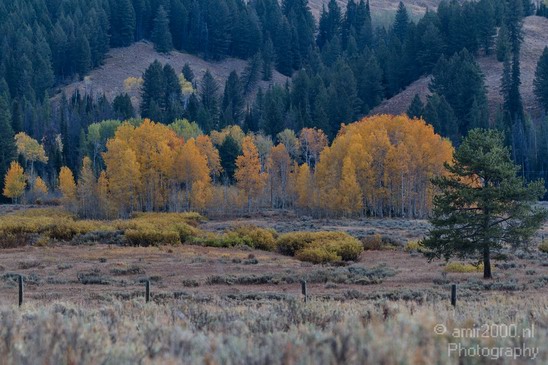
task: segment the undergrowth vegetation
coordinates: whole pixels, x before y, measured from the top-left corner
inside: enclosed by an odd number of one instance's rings
[[[548,253],[548,241],[546,240],[545,240],[539,245],[539,249],[541,252]]]
[[[198,224],[205,219],[197,213],[140,213],[127,220],[97,221],[91,220],[81,220],[61,209],[51,208],[49,209],[33,209],[0,216],[0,248],[11,248],[29,245],[47,245],[53,242],[64,242],[75,245],[102,243],[111,245],[148,246],[189,244],[213,247],[246,247],[293,256],[300,260],[315,263],[325,263],[357,260],[363,249],[362,243],[348,234],[341,232],[301,232],[289,233],[279,236],[275,230],[248,225],[241,225],[230,227],[220,234],[204,231],[198,228]]]
[[[445,267],[444,271],[452,273],[464,273],[483,272],[484,268],[483,264],[476,264],[457,262],[449,262]]]
[[[171,300],[162,304],[144,303],[142,298],[122,302],[114,301],[96,307],[92,304],[74,304],[59,302],[43,305],[25,304],[21,309],[0,307],[0,357],[5,364],[180,364],[356,364],[449,364],[472,363],[456,355],[448,357],[448,345],[456,340],[450,334],[454,329],[472,328],[474,324],[490,323],[515,325],[519,333],[524,329],[535,328],[534,336],[527,339],[526,347],[541,349],[534,363],[546,363],[548,354],[544,349],[548,339],[548,317],[545,302],[537,300],[526,301],[504,297],[497,297],[482,301],[468,303],[456,312],[447,302],[426,303],[379,300],[334,302],[311,300],[307,304],[294,300],[226,300],[215,298],[207,302],[198,300]],[[506,347],[519,348],[523,346],[522,337],[498,337],[484,338],[459,338],[458,343],[465,347]],[[523,364],[532,362],[524,357],[514,358],[501,356],[496,364]],[[493,359],[486,357],[474,357],[473,364],[493,363]],[[438,323],[447,327],[447,333],[438,336],[433,330]]]

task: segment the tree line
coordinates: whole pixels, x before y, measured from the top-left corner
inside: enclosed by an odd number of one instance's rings
[[[140,211],[198,211],[213,214],[231,214],[254,211],[260,208],[297,209],[305,213],[323,216],[389,216],[426,217],[430,211],[434,192],[429,178],[442,175],[444,163],[451,161],[453,150],[451,143],[435,134],[433,128],[421,120],[384,115],[366,119],[344,127],[330,146],[324,131],[305,127],[298,135],[288,128],[277,135],[276,142],[264,134],[244,133],[238,125],[204,135],[196,124],[183,120],[166,125],[148,120],[106,121],[90,126],[86,137],[88,149],[77,174],[66,166],[62,166],[55,184],[46,184],[33,167],[37,161],[47,162],[43,145],[22,132],[16,136],[17,150],[25,162],[24,167],[14,160],[5,176],[4,195],[14,201],[43,202],[56,196],[67,207],[84,218],[123,218]]]
[[[44,145],[48,163],[35,166],[50,185],[56,181],[61,166],[68,166],[77,176],[86,150],[86,131],[92,123],[103,120],[124,119],[140,116],[167,124],[183,118],[193,121],[206,133],[236,124],[246,132],[262,133],[273,138],[286,129],[320,128],[331,142],[335,138],[342,123],[349,123],[368,115],[382,100],[395,95],[422,75],[433,74],[432,97],[425,101],[415,98],[408,115],[423,117],[440,134],[457,145],[470,128],[489,126],[484,79],[474,57],[494,53],[505,65],[505,103],[495,126],[507,131],[508,141],[524,170],[545,174],[546,121],[529,121],[521,111],[519,89],[519,50],[521,22],[524,16],[534,13],[535,7],[527,0],[482,0],[475,2],[442,2],[436,11],[429,11],[415,22],[401,2],[392,24],[377,23],[367,0],[349,1],[345,10],[332,0],[323,10],[317,24],[312,16],[306,0],[257,0],[246,2],[239,0],[204,1],[190,0],[57,1],[17,0],[0,6],[1,30],[6,36],[0,54],[0,148],[0,174],[5,172],[16,153],[12,135],[24,132]],[[152,40],[158,52],[170,52],[173,48],[214,60],[230,57],[246,58],[248,65],[240,74],[233,72],[223,86],[209,72],[200,80],[195,79],[190,66],[178,71],[155,62],[143,74],[142,101],[138,111],[127,95],[121,94],[112,103],[104,96],[96,98],[77,92],[73,95],[57,95],[52,104],[49,97],[55,86],[72,79],[84,77],[90,69],[101,64],[109,47],[123,47],[142,39]],[[292,77],[287,84],[256,90],[257,80],[271,78],[273,69]],[[539,62],[537,94],[542,95],[548,81]],[[186,93],[180,81],[192,84],[192,92]]]

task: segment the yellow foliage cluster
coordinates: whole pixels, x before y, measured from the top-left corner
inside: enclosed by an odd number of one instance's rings
[[[84,159],[77,194],[72,173],[65,166],[60,172],[60,189],[66,201],[74,202],[79,199],[81,207],[80,211],[87,211],[86,204],[93,204],[90,200],[90,192],[97,192],[100,209],[105,217],[128,217],[133,211],[162,211],[203,210],[211,200],[212,196],[211,176],[212,172],[210,166],[216,169],[215,174],[221,169],[218,154],[208,137],[200,136],[199,144],[192,138],[185,142],[174,130],[162,124],[155,123],[145,119],[138,127],[126,122],[118,127],[114,136],[106,145],[107,151],[102,154],[106,167],[96,180],[90,166],[90,159]]]
[[[309,261],[315,263],[319,263],[356,260],[364,249],[360,241],[343,232],[295,232],[285,234],[280,236],[277,241],[277,247],[279,252],[286,255],[293,256],[303,261]]]
[[[303,207],[347,214],[353,214],[363,212],[378,216],[394,215],[415,217],[425,215],[431,209],[434,190],[430,181],[433,177],[444,173],[444,163],[451,161],[453,150],[450,142],[435,134],[433,128],[421,120],[412,120],[405,116],[380,115],[363,119],[362,121],[343,127],[331,146],[326,148],[321,152],[314,176],[315,194],[311,196],[308,192],[306,197],[299,196],[299,204]],[[309,184],[312,177],[306,175],[312,172],[303,170],[298,178],[299,183]],[[308,190],[300,187],[300,191]]]
[[[466,273],[479,272],[483,272],[484,266],[483,268],[483,263],[478,265],[468,264],[470,263],[452,262],[448,262],[444,270],[445,272],[458,273]]]
[[[193,237],[197,236],[201,233],[196,227],[198,223],[202,221],[203,217],[196,213],[169,213],[139,214],[128,220],[99,221],[93,220],[78,220],[71,214],[61,209],[32,209],[27,211],[19,212],[0,217],[0,247],[11,247],[24,245],[41,238],[50,240],[69,241],[78,236],[96,232],[120,232],[126,238],[128,245],[145,246],[163,244],[176,244],[188,242]]]
[[[548,241],[544,241],[538,246],[540,247],[538,247],[541,252],[548,253]]]
[[[125,123],[109,126],[115,135],[105,143],[106,152],[102,153],[106,169],[94,173],[89,160],[84,160],[77,185],[70,171],[63,167],[60,176],[60,189],[68,206],[77,207],[82,216],[93,218],[126,218],[136,211],[196,211],[221,214],[251,211],[256,207],[285,208],[295,207],[317,215],[355,215],[425,217],[430,212],[435,191],[430,179],[445,173],[444,164],[451,161],[453,150],[450,142],[435,134],[433,128],[423,121],[402,116],[378,115],[343,127],[331,146],[322,130],[305,128],[297,136],[293,131],[285,130],[277,135],[278,145],[274,144],[270,136],[259,134],[245,134],[239,126],[229,126],[220,131],[213,131],[210,136],[204,135],[196,123],[181,119],[168,127],[145,119],[142,123]],[[234,186],[229,185],[230,179],[218,179],[223,171],[218,149],[227,137],[231,137],[242,151],[235,161]],[[232,166],[232,160],[225,160],[225,167]]]
[[[18,162],[12,161],[9,169],[6,174],[4,181],[4,186],[3,195],[17,203],[19,198],[23,195],[26,187],[26,180],[23,169]]]
[[[144,81],[141,77],[128,77],[124,82],[124,89],[128,92],[139,91]]]

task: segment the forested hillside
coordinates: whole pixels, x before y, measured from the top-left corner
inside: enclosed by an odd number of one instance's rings
[[[545,176],[548,169],[548,127],[542,114],[530,115],[524,105],[536,104],[538,111],[548,108],[545,97],[548,56],[530,62],[535,68],[534,94],[529,93],[525,102],[519,88],[522,83],[523,18],[535,14],[546,16],[546,6],[526,0],[498,0],[427,2],[387,2],[386,8],[394,8],[393,20],[386,24],[386,13],[381,14],[379,2],[361,0],[342,3],[332,0],[317,14],[318,1],[296,0],[203,0],[17,0],[0,4],[0,96],[0,173],[4,173],[16,158],[30,174],[28,189],[32,190],[39,176],[48,191],[58,191],[59,170],[64,167],[79,178],[85,156],[92,160],[92,179],[97,179],[105,166],[101,156],[123,120],[131,119],[131,126],[141,127],[144,117],[171,127],[185,142],[202,134],[211,135],[212,147],[219,152],[223,172],[215,182],[230,185],[237,181],[233,174],[238,156],[245,152],[242,136],[232,136],[235,126],[250,137],[261,156],[260,172],[266,172],[272,147],[290,149],[295,137],[310,129],[326,138],[322,148],[334,141],[342,126],[370,114],[382,101],[396,96],[413,83],[428,76],[429,98],[415,98],[406,111],[412,117],[422,117],[441,135],[457,145],[472,127],[492,127],[504,130],[515,160],[522,165],[525,177]],[[290,154],[289,166],[305,164],[314,174],[321,150],[311,159],[307,147]],[[158,57],[149,49],[146,58],[138,52],[128,54],[116,71],[109,67],[107,57],[146,45],[151,44]],[[487,81],[481,66],[484,59],[492,60],[499,71],[500,88]],[[21,132],[44,148],[39,157],[30,154],[14,136]],[[500,107],[488,107],[488,94],[500,89]],[[374,214],[409,214],[408,209],[382,208]],[[100,71],[89,72],[100,67],[104,83],[94,86]],[[366,204],[361,208],[367,215],[377,210]],[[423,14],[416,9],[422,5],[433,6]],[[107,91],[108,80],[121,80]]]

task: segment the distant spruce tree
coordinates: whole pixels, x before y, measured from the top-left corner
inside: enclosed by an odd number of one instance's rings
[[[0,94],[0,191],[3,191],[4,181],[4,177],[12,161],[17,157],[16,153],[16,149],[14,141],[14,132],[11,125],[11,116],[7,94]]]
[[[453,164],[445,164],[449,174],[434,179],[433,183],[441,193],[434,198],[434,208],[431,220],[432,228],[421,244],[427,249],[426,254],[430,259],[441,258],[448,260],[455,256],[462,258],[471,258],[483,263],[483,276],[487,279],[492,278],[491,263],[491,255],[506,247],[524,247],[547,218],[547,211],[533,206],[545,193],[544,182],[540,180],[526,184],[522,178],[516,176],[520,167],[514,164],[510,157],[510,151],[504,145],[504,137],[499,131],[474,129],[468,135],[455,153]]]
[[[154,47],[157,52],[164,53],[168,53],[173,50],[173,44],[169,26],[169,20],[168,15],[163,6],[159,6],[157,14],[154,20],[154,26],[151,38],[154,44]]]
[[[548,112],[548,47],[545,47],[543,53],[539,59],[536,69],[534,83],[534,92],[541,105],[543,106],[544,110]]]
[[[507,27],[503,24],[500,28],[498,34],[496,42],[496,57],[499,62],[503,62],[510,56],[511,48],[510,40],[508,34]]]
[[[136,17],[135,10],[132,4],[131,0],[111,0],[111,34],[112,32],[111,42],[113,46],[120,46],[124,47],[132,44],[135,38],[136,22]]]
[[[237,157],[241,154],[241,149],[236,140],[232,136],[228,135],[223,142],[219,147],[219,156],[221,161],[221,165],[223,169],[223,173],[229,182],[233,182],[234,178],[234,174],[236,169],[236,161]]]
[[[241,77],[243,92],[247,95],[253,90],[257,83],[261,79],[262,65],[262,61],[261,56],[258,52],[254,57],[250,58],[243,72]]]
[[[195,76],[193,71],[188,63],[185,63],[182,70],[182,73],[186,80],[192,83],[194,82]]]
[[[415,95],[407,111],[407,115],[411,118],[421,118],[423,115],[424,109],[424,105],[418,94],[415,94]]]
[[[270,81],[272,78],[273,61],[275,56],[274,51],[274,47],[270,37],[264,42],[263,48],[261,52],[262,60],[262,72],[264,81]]]
[[[245,101],[243,94],[242,86],[239,78],[236,72],[232,70],[225,84],[224,92],[222,102],[222,111],[220,129],[232,124],[243,125]]]
[[[81,81],[87,73],[91,70],[92,65],[91,52],[89,43],[86,37],[82,33],[76,38],[75,45],[75,63],[76,71],[79,75]]]
[[[218,129],[219,107],[219,93],[220,87],[219,85],[209,70],[207,70],[201,82],[200,100],[202,108],[201,118],[198,119],[199,124],[203,131],[207,133],[214,129]]]
[[[402,41],[405,39],[410,22],[409,15],[405,6],[402,1],[400,1],[393,26],[393,30],[395,35]]]
[[[141,115],[144,118],[149,118],[157,121],[162,119],[161,111],[162,109],[160,104],[163,103],[163,98],[165,86],[164,84],[163,69],[161,63],[156,59],[145,71],[143,75],[143,83],[141,95],[142,99],[140,107]]]
[[[432,92],[444,97],[453,110],[458,121],[459,134],[463,136],[467,134],[468,130],[478,127],[486,127],[488,122],[487,97],[484,76],[478,64],[472,55],[465,49],[454,55],[448,60],[444,57],[440,58],[433,72],[433,78],[429,87]],[[481,120],[472,117],[470,113],[474,104],[475,101],[477,107],[481,108]]]
[[[115,113],[118,119],[126,120],[135,117],[135,111],[132,104],[130,96],[126,93],[117,95],[114,99],[112,106]]]

